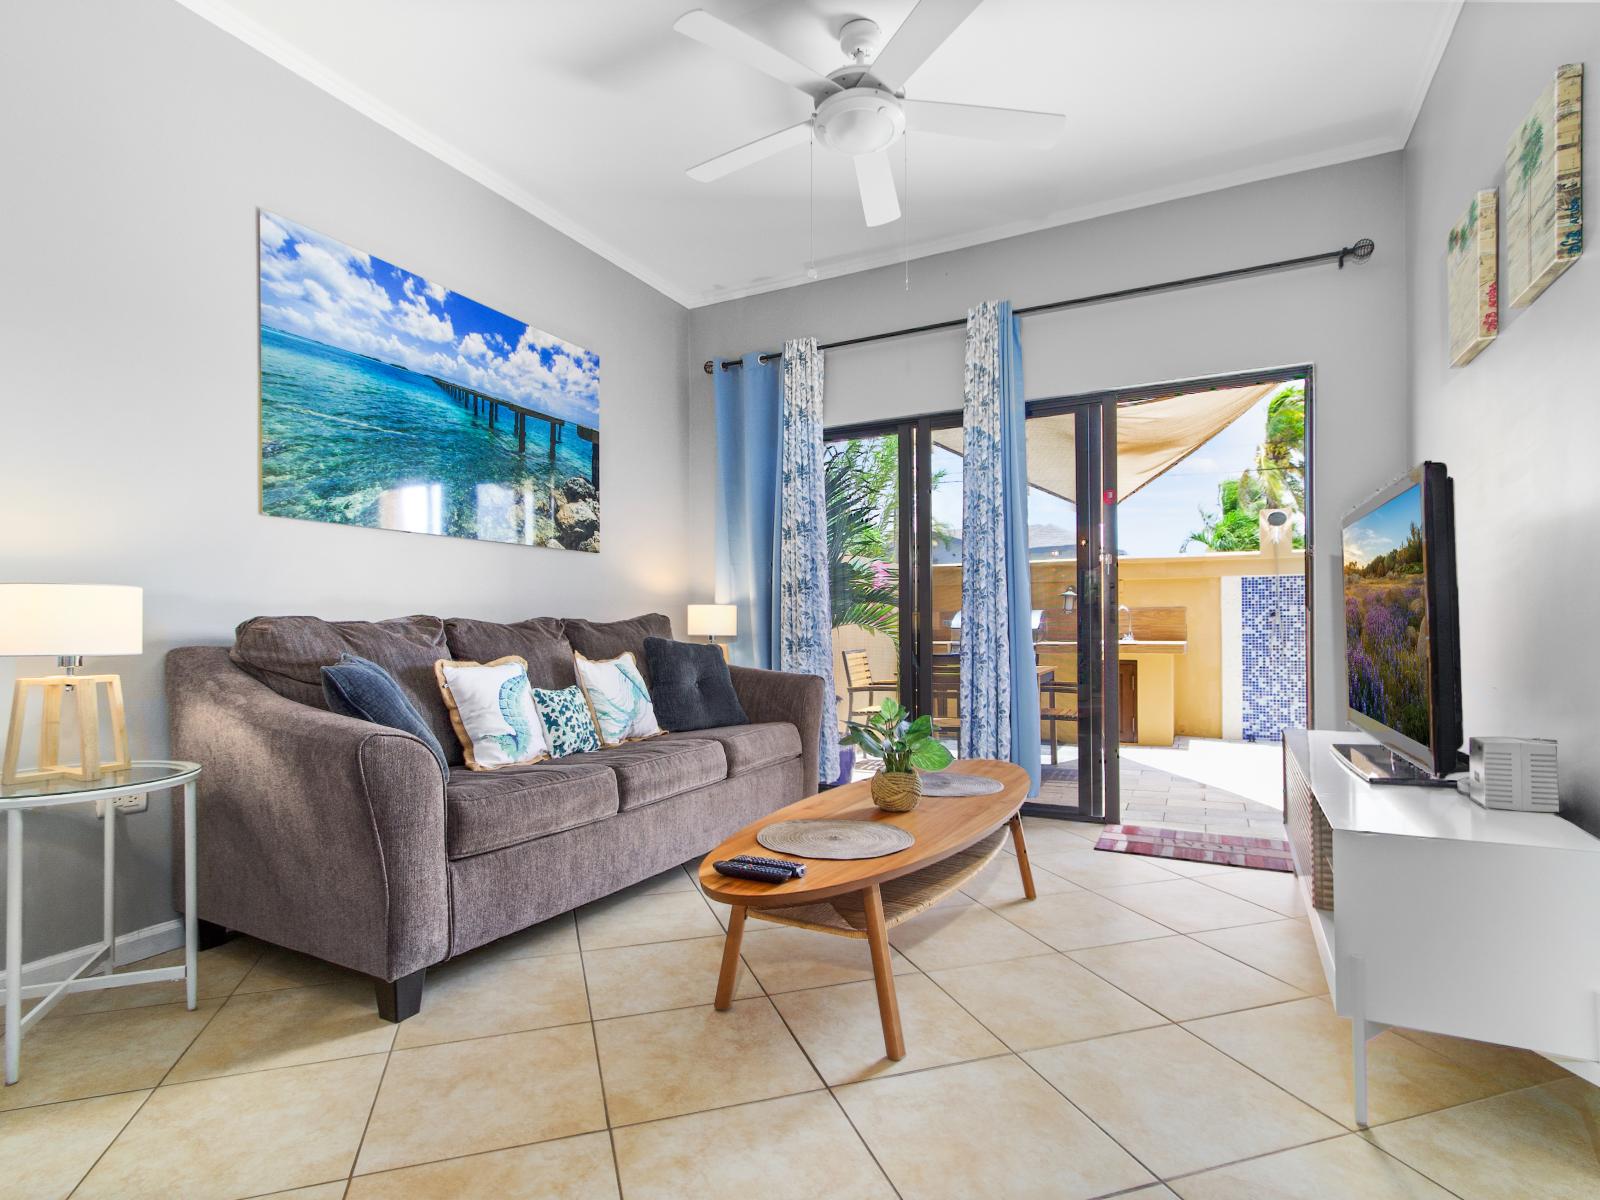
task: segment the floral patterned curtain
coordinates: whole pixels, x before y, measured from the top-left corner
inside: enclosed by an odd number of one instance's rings
[[[963,423],[963,481],[961,653],[961,756],[1008,759],[1028,769],[1036,795],[1040,778],[1039,707],[1032,636],[1027,534],[1026,416],[1022,390],[1020,340],[1009,302],[986,301],[968,312]]]
[[[778,670],[817,674],[824,679],[826,697],[834,694],[827,530],[824,483],[823,412],[823,355],[814,338],[787,340],[782,359],[782,389],[779,550]],[[831,783],[839,773],[838,728],[832,717],[832,704],[826,704],[820,735],[818,780]]]

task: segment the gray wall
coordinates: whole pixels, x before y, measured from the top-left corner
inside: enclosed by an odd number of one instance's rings
[[[133,582],[146,588],[146,654],[89,664],[124,674],[136,753],[163,754],[162,654],[176,644],[228,641],[235,623],[254,614],[301,612],[354,619],[419,612],[512,618],[551,613],[619,617],[661,608],[681,625],[684,602],[703,596],[686,562],[700,546],[687,521],[687,312],[644,285],[168,0],[8,5],[0,35],[0,142],[7,234],[0,308],[5,422],[0,441],[0,580]],[[603,552],[597,556],[275,519],[258,513],[257,205],[281,213],[599,352],[602,358]],[[90,816],[47,816],[30,820],[25,956],[31,960],[91,941],[98,929],[97,825]],[[169,919],[166,799],[124,824],[119,913],[124,930]],[[17,672],[37,674],[50,662],[0,659],[0,698]]]
[[[1315,698],[1319,725],[1342,719],[1342,629],[1337,566],[1339,518],[1351,505],[1407,467],[1406,368],[1402,181],[1399,155],[1386,155],[1075,224],[911,262],[909,291],[904,268],[888,268],[692,311],[691,385],[696,401],[696,511],[709,515],[714,508],[711,382],[699,368],[707,357],[781,348],[784,337],[816,335],[822,341],[957,317],[982,298],[1008,298],[1020,306],[1318,252],[1371,236],[1379,248],[1371,261],[1341,270],[1324,267],[1026,319],[1023,325],[1024,374],[1029,398],[1302,363],[1316,367],[1313,476],[1316,544]],[[963,376],[962,332],[958,330],[833,351],[826,358],[826,419],[834,424],[960,408]],[[696,577],[713,578],[709,548]]]
[[[1587,152],[1593,153],[1600,52],[1600,7],[1575,4],[1468,4],[1463,11],[1404,155],[1409,259],[1413,456],[1447,462],[1455,481],[1466,729],[1471,734],[1541,735],[1559,738],[1564,812],[1600,835],[1600,741],[1595,735],[1600,648],[1592,634],[1597,603],[1596,531],[1600,508],[1600,474],[1595,462],[1600,430],[1594,382],[1600,371],[1600,277],[1595,222],[1589,221],[1589,252],[1529,308],[1502,307],[1500,336],[1464,369],[1448,367],[1444,239],[1476,190],[1502,187],[1501,160],[1508,141],[1559,64],[1583,61],[1589,70]]]

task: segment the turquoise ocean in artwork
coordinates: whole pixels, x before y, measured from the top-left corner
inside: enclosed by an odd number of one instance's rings
[[[598,500],[593,468],[595,447],[569,422],[559,426],[553,463],[549,455],[551,425],[528,417],[524,450],[520,453],[513,414],[501,407],[493,431],[486,412],[462,405],[426,375],[264,325],[261,329],[261,509],[269,515],[533,545],[551,544],[586,550],[598,550]]]

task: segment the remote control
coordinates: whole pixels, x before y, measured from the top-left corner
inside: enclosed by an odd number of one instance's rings
[[[730,860],[719,860],[713,864],[716,871],[725,876],[740,878],[772,883],[788,882],[794,876],[789,872],[778,868]]]
[[[806,868],[804,864],[783,859],[751,855],[739,855],[728,861],[733,861],[773,867],[785,870],[795,877],[804,876]]]

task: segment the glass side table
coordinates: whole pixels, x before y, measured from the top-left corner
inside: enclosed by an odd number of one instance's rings
[[[62,778],[33,781],[0,788],[0,810],[6,817],[5,975],[4,980],[5,1083],[10,1086],[18,1080],[22,1035],[66,994],[183,978],[188,1009],[196,1009],[197,974],[195,824],[196,781],[202,769],[197,763],[178,761],[138,761],[123,769],[105,771],[97,781]],[[26,811],[104,801],[103,932],[89,957],[63,981],[22,985],[22,946],[23,818]],[[181,787],[183,791],[185,898],[184,965],[114,973],[115,798]],[[21,1013],[22,999],[41,998],[25,1017]]]

